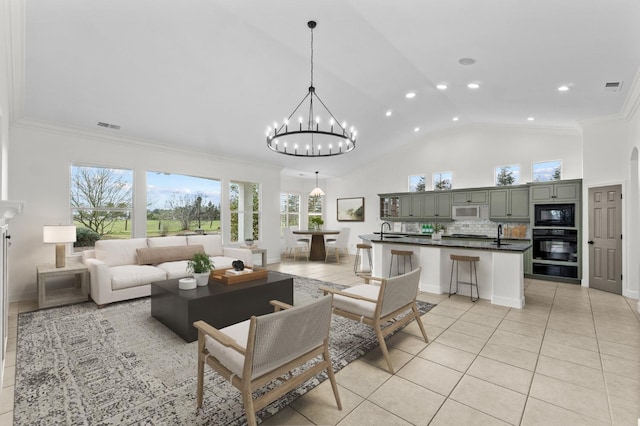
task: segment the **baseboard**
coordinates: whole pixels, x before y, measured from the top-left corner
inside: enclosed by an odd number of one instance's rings
[[[420,284],[419,288],[420,290],[421,291],[436,294],[444,294],[444,293],[439,285],[429,284]]]
[[[494,296],[491,301],[492,304],[509,307],[514,308],[521,309],[525,306],[525,301],[524,297],[521,299],[515,299],[511,298],[499,297]]]

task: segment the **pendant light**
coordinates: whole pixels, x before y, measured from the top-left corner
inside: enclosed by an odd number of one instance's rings
[[[316,187],[311,191],[309,195],[312,196],[316,197],[317,196],[324,196],[325,194],[323,190],[319,187],[318,180],[318,171],[315,172],[316,176]]]

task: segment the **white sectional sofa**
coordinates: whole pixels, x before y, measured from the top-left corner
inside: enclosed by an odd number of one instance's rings
[[[196,251],[203,251],[211,257],[216,269],[231,268],[233,260],[242,260],[247,267],[253,266],[252,255],[250,249],[222,247],[221,235],[195,235],[193,236],[176,236],[119,240],[100,240],[96,242],[95,249],[83,252],[82,261],[90,269],[90,296],[99,307],[118,301],[147,296],[151,293],[151,282],[190,276],[186,265]]]

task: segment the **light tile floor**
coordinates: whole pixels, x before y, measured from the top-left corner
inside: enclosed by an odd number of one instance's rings
[[[337,379],[344,410],[338,411],[329,386],[326,381],[262,424],[268,425],[506,425],[637,425],[640,417],[640,318],[635,309],[637,301],[580,286],[527,279],[525,284],[526,307],[520,310],[494,306],[484,299],[472,304],[467,297],[421,293],[419,299],[439,304],[422,318],[430,340],[429,345],[421,339],[418,327],[413,323],[388,340],[396,375],[388,373],[378,348],[338,372]],[[362,279],[354,275],[352,258],[339,264],[287,260],[281,264],[268,265],[271,269],[350,286],[360,284]],[[3,387],[0,397],[0,425],[12,425],[17,314],[35,309],[35,302],[19,302],[10,304],[8,355]]]

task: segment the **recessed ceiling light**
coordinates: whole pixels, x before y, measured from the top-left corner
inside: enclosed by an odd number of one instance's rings
[[[409,92],[404,96],[409,99],[416,97],[416,93],[414,92]]]
[[[445,90],[449,87],[445,84],[439,84],[435,86],[437,87],[436,88],[440,90]]]
[[[535,118],[531,116],[526,119],[529,121],[534,121],[535,119]]]
[[[570,90],[570,87],[566,85],[562,85],[558,87],[557,90],[561,92],[565,92]]]
[[[414,128],[414,132],[418,132],[420,129],[421,128],[418,127]]]
[[[452,122],[453,120],[454,122],[459,120],[459,117],[456,116],[452,118]]]
[[[388,117],[392,115],[392,111],[391,110],[387,110],[389,111],[386,111],[385,115]]]
[[[461,58],[458,62],[462,65],[472,65],[476,63],[476,60],[472,58],[468,58],[468,57],[466,58]]]
[[[481,86],[477,83],[470,83],[466,86],[471,89],[476,89],[480,87]]]

